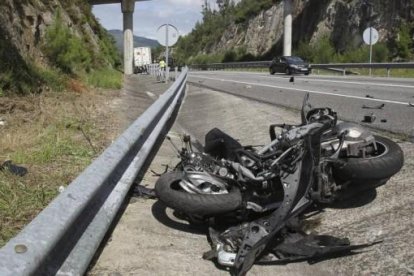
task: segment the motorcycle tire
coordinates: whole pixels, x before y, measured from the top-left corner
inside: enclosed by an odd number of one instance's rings
[[[177,171],[165,173],[158,179],[155,185],[155,191],[160,200],[169,207],[175,210],[191,215],[212,216],[230,212],[240,208],[242,205],[242,196],[240,190],[236,187],[232,187],[228,194],[213,194],[211,195],[191,194],[183,190],[179,187],[178,183],[183,176],[183,172]]]
[[[387,138],[379,136],[374,136],[380,152],[378,155],[365,158],[343,158],[342,160],[346,162],[345,166],[338,167],[340,166],[335,167],[333,171],[334,177],[341,180],[352,180],[353,182],[363,180],[374,180],[387,179],[399,172],[403,165],[404,161],[403,151],[398,144]]]

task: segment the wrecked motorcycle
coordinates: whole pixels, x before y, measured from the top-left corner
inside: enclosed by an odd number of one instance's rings
[[[190,137],[186,136],[184,140],[186,146],[180,151],[181,161],[172,172],[164,173],[158,180],[155,187],[156,194],[165,205],[184,215],[191,223],[205,223],[210,225],[209,237],[213,248],[203,256],[207,259],[215,260],[222,266],[231,267],[234,274],[245,275],[255,262],[271,261],[275,263],[321,258],[328,254],[349,252],[368,245],[350,245],[349,239],[340,239],[329,236],[308,235],[299,229],[301,218],[313,204],[329,204],[348,197],[362,190],[373,189],[386,183],[388,179],[399,171],[403,164],[403,154],[401,148],[394,142],[386,138],[374,135],[359,125],[343,122],[338,122],[336,113],[331,108],[312,108],[307,94],[301,111],[302,123],[298,125],[276,124],[270,126],[270,144],[261,147],[253,146],[243,146],[236,140],[218,129],[214,129],[207,133],[204,149],[200,151],[194,150]]]

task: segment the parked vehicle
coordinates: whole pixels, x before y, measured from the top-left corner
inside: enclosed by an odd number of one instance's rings
[[[342,122],[338,122],[336,113],[331,108],[312,108],[309,103],[307,94],[302,109],[302,123],[298,125],[274,124],[270,126],[270,134],[271,142],[263,147],[243,146],[233,138],[218,129],[211,130],[206,136],[204,151],[194,151],[189,136],[184,137],[185,146],[180,153],[181,161],[173,171],[163,174],[158,180],[155,187],[156,194],[164,204],[182,214],[192,223],[203,223],[210,226],[209,236],[211,242],[212,250],[204,255],[204,259],[217,260],[220,265],[232,268],[235,275],[245,275],[260,255],[277,262],[285,262],[324,257],[328,254],[347,253],[369,245],[350,245],[349,240],[326,236],[308,235],[297,229],[302,216],[315,204],[329,204],[342,199],[351,197],[362,190],[373,189],[386,183],[388,179],[400,170],[404,161],[402,149],[394,142],[384,137],[374,135],[359,125]]]
[[[148,66],[152,63],[151,48],[149,47],[136,47],[138,48],[134,48],[134,72],[135,74],[139,73],[143,73],[147,72],[148,68]]]
[[[270,74],[273,75],[276,73],[284,73],[288,75],[297,74],[302,74],[309,75],[311,72],[311,67],[309,64],[299,57],[295,56],[284,56],[273,59],[273,60],[269,68]]]

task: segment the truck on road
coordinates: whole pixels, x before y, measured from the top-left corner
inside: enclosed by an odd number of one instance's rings
[[[149,47],[137,47],[135,48],[134,49],[134,73],[143,73],[147,72],[147,66],[151,64],[152,62],[151,52],[151,48]]]

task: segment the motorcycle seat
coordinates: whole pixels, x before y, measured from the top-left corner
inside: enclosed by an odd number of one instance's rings
[[[236,139],[235,139],[221,130],[217,128],[212,128],[205,136],[205,146],[204,151],[212,156],[220,159],[223,158],[231,160],[236,160],[236,151],[244,148]]]

